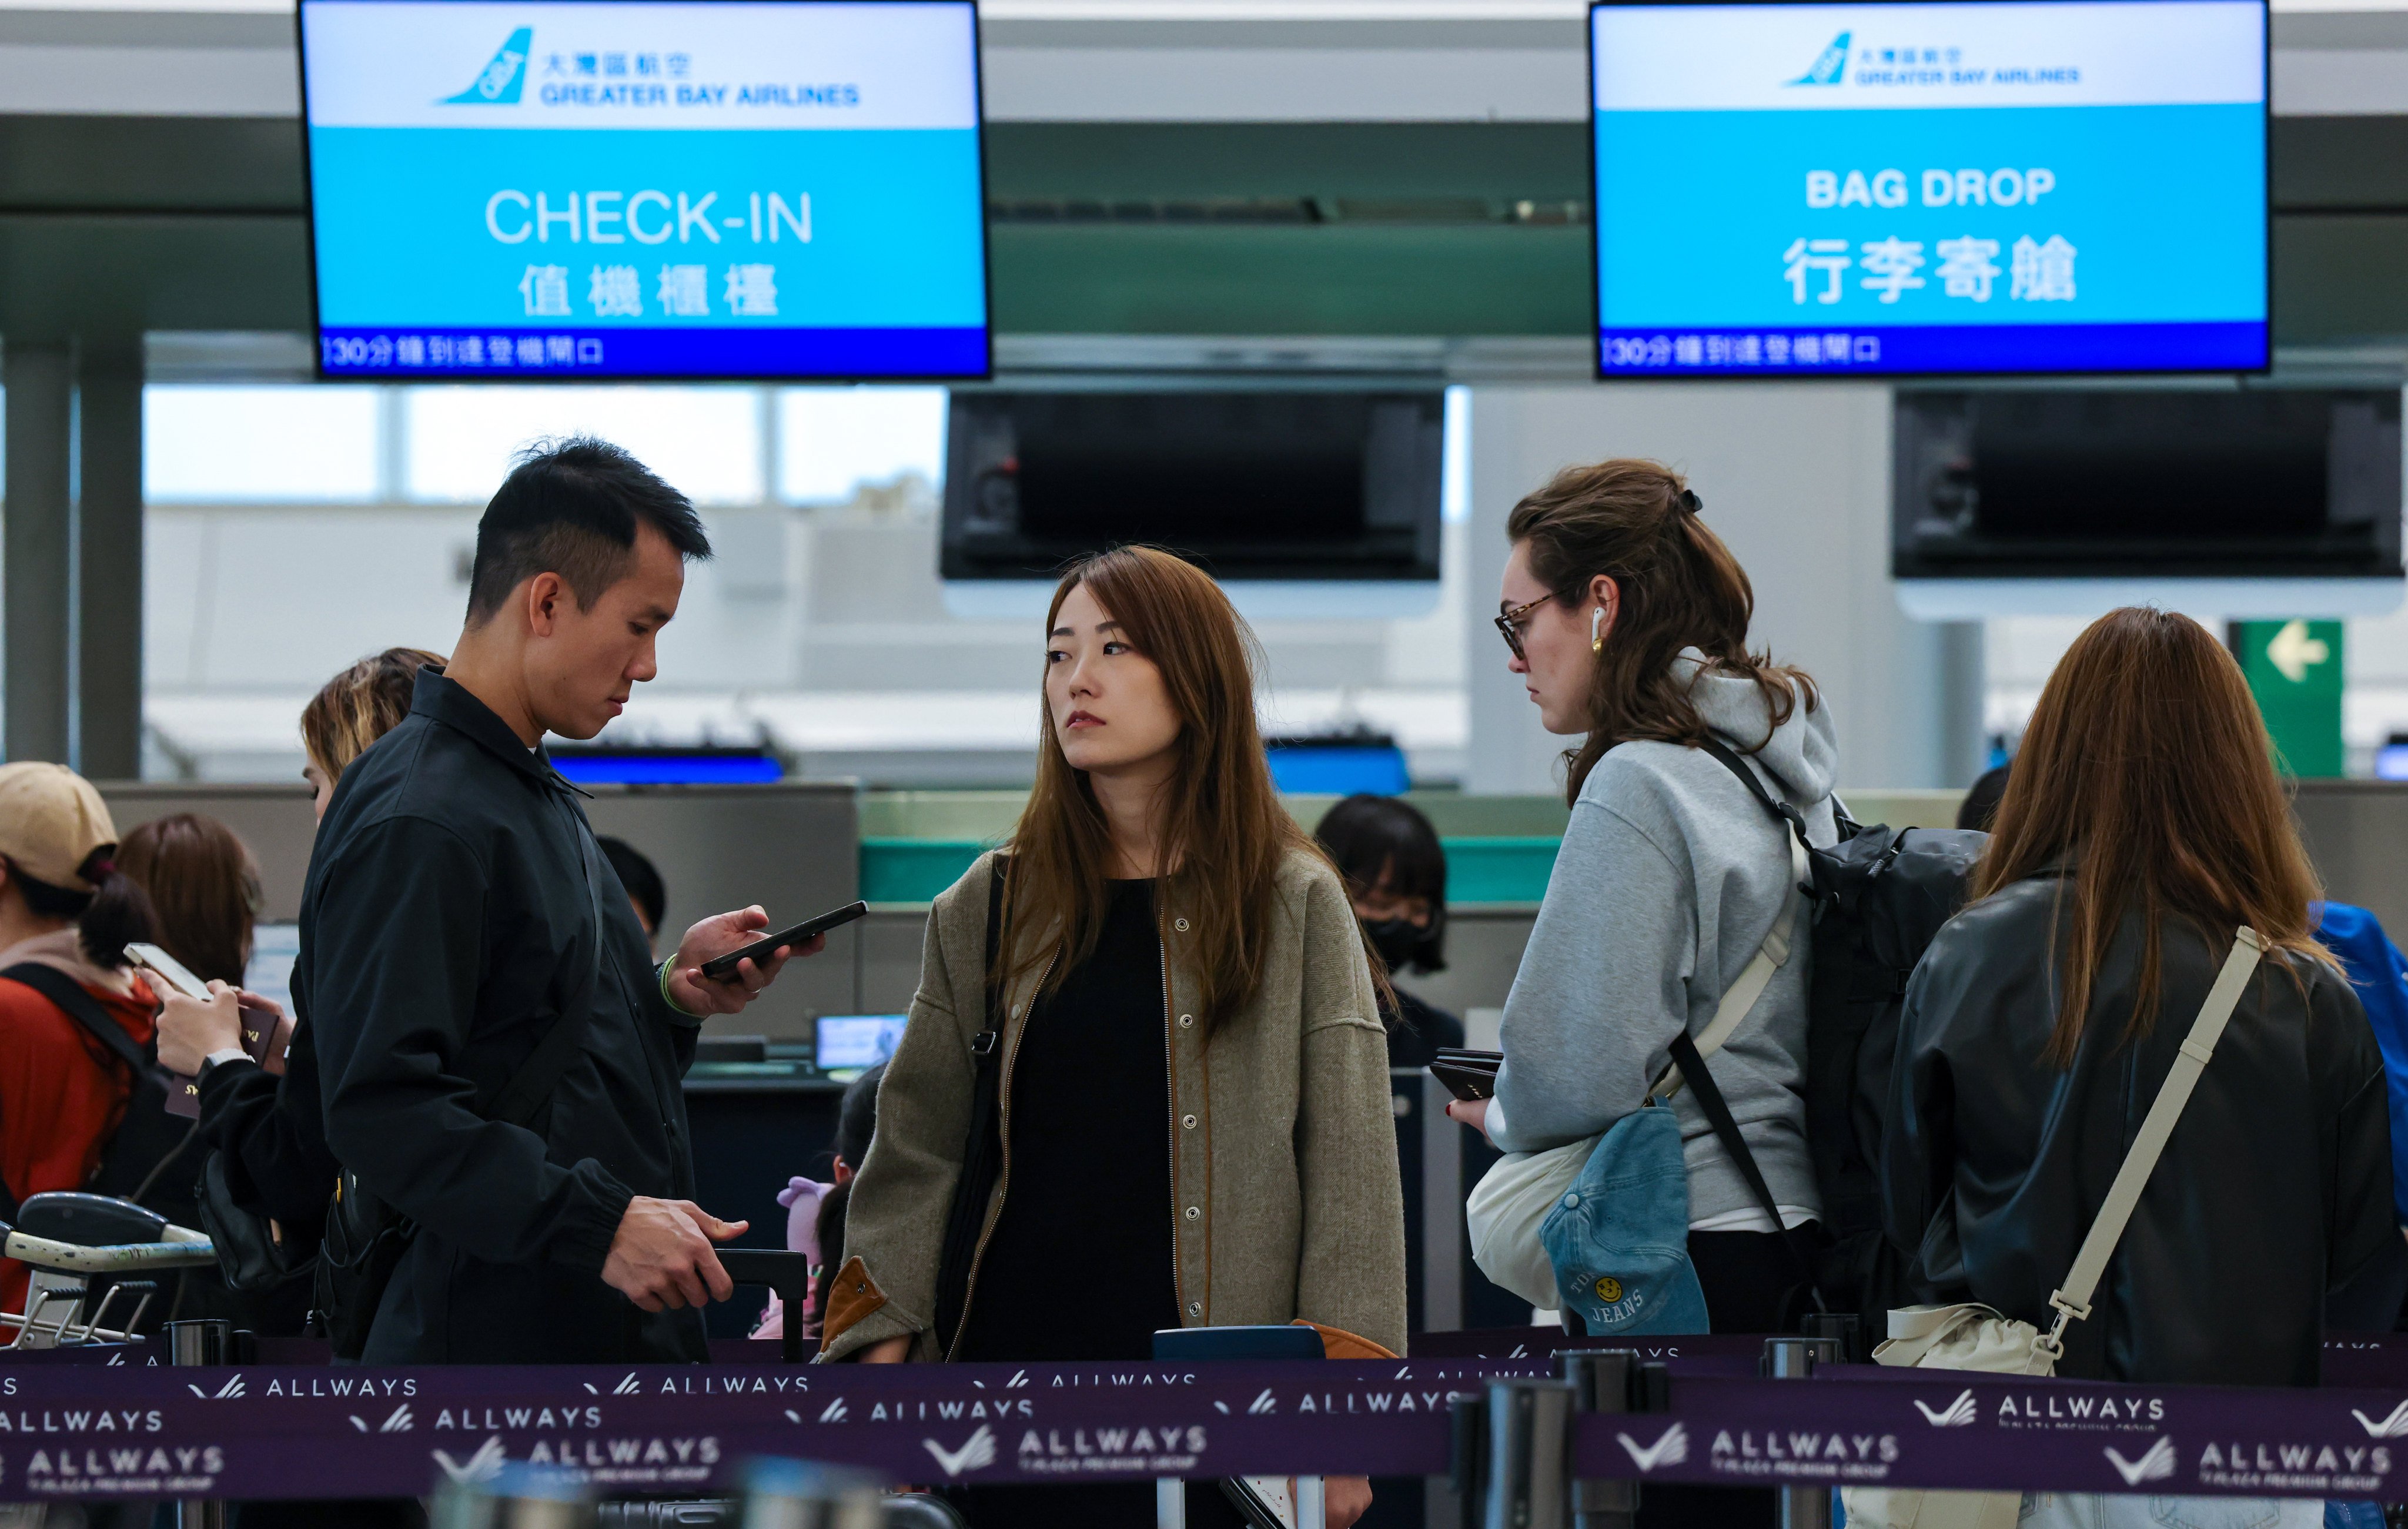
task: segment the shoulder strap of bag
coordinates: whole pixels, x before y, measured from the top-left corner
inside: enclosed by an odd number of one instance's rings
[[[1817,1310],[1829,1310],[1816,1279],[1812,1257],[1798,1231],[1786,1224],[1754,1156],[1693,1039],[1684,1033],[1675,1036],[1670,1048],[1674,1066],[1687,1077],[1695,1095],[1727,1153],[1737,1165],[1756,1199],[1781,1237],[1799,1286],[1809,1292]]]
[[[968,1297],[969,1276],[990,1193],[998,1167],[1001,1043],[1006,985],[995,977],[1002,936],[1008,858],[998,853],[992,861],[982,958],[982,1027],[972,1041],[973,1090],[961,1165],[939,1252],[935,1321],[936,1339],[949,1358],[957,1348]]]
[[[600,880],[595,839],[580,819],[579,837],[580,856],[592,919],[591,958],[579,986],[573,990],[560,1016],[503,1088],[488,1115],[488,1119],[523,1126],[532,1119],[582,1051],[608,936],[600,896]]]
[[[2083,1241],[2063,1286],[2051,1295],[2049,1305],[2058,1312],[2051,1332],[2037,1344],[2052,1362],[2061,1355],[2063,1336],[2071,1322],[2088,1318],[2095,1291],[2146,1185],[2266,947],[2255,930],[2243,925],[2237,930],[2231,949]]]
[[[151,1064],[139,1047],[105,1011],[83,986],[54,966],[27,961],[0,971],[0,979],[14,980],[37,992],[94,1037],[128,1070],[130,1079],[137,1081]],[[5,1182],[0,1182],[0,1222],[15,1222],[21,1211],[21,1203]]]
[[[1726,992],[1706,1029],[1696,1039],[1682,1032],[1670,1043],[1671,1065],[1651,1093],[1669,1099],[1685,1079],[1722,1145],[1781,1238],[1796,1277],[1820,1309],[1828,1309],[1813,1272],[1813,1259],[1797,1231],[1787,1224],[1704,1059],[1719,1049],[1757,1003],[1775,972],[1785,965],[1792,951],[1797,910],[1810,868],[1807,858],[1809,844],[1802,813],[1771,796],[1752,768],[1711,733],[1699,747],[1732,772],[1765,808],[1792,831],[1786,836],[1791,872],[1781,908],[1758,952]]]
[[[113,1021],[81,984],[58,968],[37,962],[24,962],[0,971],[0,979],[13,980],[36,991],[95,1038],[138,1079],[151,1065],[141,1048]]]
[[[1699,1057],[1710,1056],[1723,1045],[1756,1005],[1775,973],[1790,957],[1801,889],[1810,874],[1807,853],[1809,844],[1801,813],[1768,793],[1756,773],[1711,734],[1700,747],[1736,775],[1767,809],[1791,828],[1788,843],[1791,873],[1787,891],[1774,924],[1750,964],[1726,992],[1712,1020],[1695,1041]],[[1650,1095],[1669,1098],[1682,1084],[1682,1069],[1673,1065],[1656,1079]]]

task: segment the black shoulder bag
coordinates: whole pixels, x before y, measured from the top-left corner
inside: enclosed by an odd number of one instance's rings
[[[198,1122],[188,1123],[166,1112],[171,1080],[156,1061],[155,1046],[138,1046],[79,982],[57,967],[28,961],[0,971],[0,979],[13,980],[36,991],[90,1035],[125,1072],[131,1087],[121,1120],[104,1147],[95,1174],[86,1187],[90,1192],[141,1202],[150,1198],[162,1202],[150,1207],[175,1221],[190,1220],[193,1193],[189,1182],[163,1192],[157,1188],[192,1142]]]
[[[970,1279],[988,1205],[1001,1170],[1002,1150],[999,1107],[1004,990],[995,976],[1004,910],[1007,861],[1000,853],[993,860],[983,949],[983,1027],[972,1041],[973,1097],[961,1169],[941,1244],[937,1288],[936,1333],[939,1347],[949,1358],[956,1346],[968,1301]]]
[[[416,1224],[362,1185],[348,1167],[337,1175],[314,1279],[313,1315],[338,1359],[356,1360],[361,1356],[388,1284],[419,1230]],[[593,918],[593,958],[557,1020],[484,1112],[487,1120],[527,1127],[582,1050],[608,930],[603,919],[595,842],[590,832],[580,830],[580,849]]]

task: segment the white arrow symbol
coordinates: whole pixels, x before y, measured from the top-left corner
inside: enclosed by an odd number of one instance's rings
[[[2267,647],[2268,657],[2286,679],[2294,683],[2303,682],[2310,667],[2325,664],[2331,657],[2329,646],[2326,641],[2309,636],[2307,622],[2302,620],[2293,620],[2279,629]]]

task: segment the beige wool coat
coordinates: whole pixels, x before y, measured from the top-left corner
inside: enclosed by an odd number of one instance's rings
[[[1402,1206],[1383,1031],[1357,925],[1339,877],[1321,858],[1298,848],[1280,866],[1265,977],[1256,993],[1206,1046],[1195,1007],[1196,979],[1176,959],[1179,905],[1159,908],[1166,934],[1165,1029],[1173,1164],[1162,1207],[1175,1229],[1178,1306],[1186,1326],[1286,1323],[1299,1321],[1350,1334],[1401,1354],[1407,1323]],[[940,1359],[933,1330],[939,1250],[960,1172],[974,1093],[973,1040],[983,1027],[985,925],[994,855],[987,855],[936,901],[929,917],[921,983],[880,1090],[877,1133],[853,1190],[845,1238],[846,1263],[832,1284],[821,1357],[838,1360],[883,1338],[910,1336],[913,1359]],[[985,1211],[982,1249],[1010,1191],[1010,1142],[1014,1132],[1079,1130],[1077,1120],[1011,1120],[1011,1069],[1037,979],[1027,978],[1008,994],[1001,1097],[1006,1165]],[[1061,1250],[1063,1300],[1079,1299],[1079,1249]]]

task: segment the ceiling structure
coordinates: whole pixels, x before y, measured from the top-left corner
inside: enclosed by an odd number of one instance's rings
[[[1420,341],[1465,367],[1584,375],[1588,315],[1583,7],[1559,0],[989,0],[982,8],[996,322],[1004,364],[1087,364],[1102,349],[1183,339],[1179,356],[1208,356],[1215,336],[1289,336],[1253,364],[1346,367],[1340,339]],[[292,7],[276,0],[72,0],[0,7],[0,334],[25,338],[170,331],[297,331],[308,327],[308,259]],[[2272,63],[2276,342],[2285,353],[2393,357],[2408,345],[2408,7],[2326,4],[2275,6]]]

